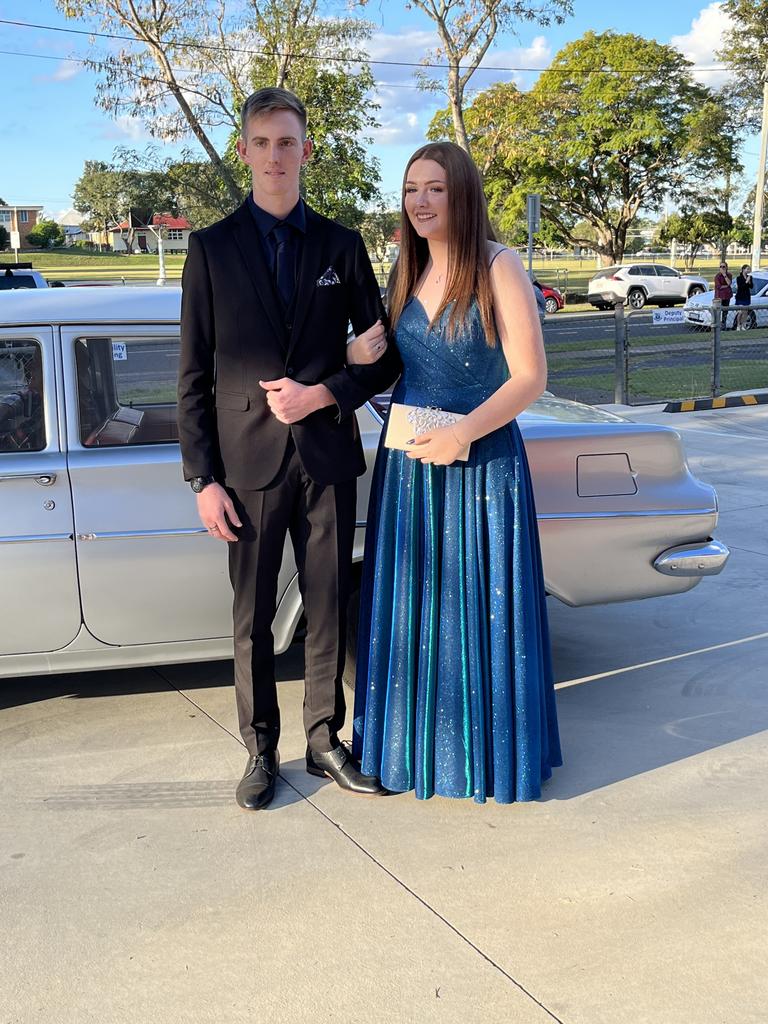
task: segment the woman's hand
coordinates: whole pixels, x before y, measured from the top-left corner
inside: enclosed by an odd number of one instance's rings
[[[417,459],[424,463],[431,463],[437,465],[450,465],[457,459],[465,445],[456,436],[452,427],[442,427],[421,435],[410,442],[415,450],[406,452],[409,459]]]
[[[375,363],[383,356],[387,348],[386,332],[381,320],[377,320],[375,324],[367,330],[356,337],[347,347],[346,352],[348,365],[358,365]]]

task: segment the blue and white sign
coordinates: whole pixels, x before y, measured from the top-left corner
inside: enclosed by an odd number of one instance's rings
[[[684,309],[674,309],[666,308],[664,309],[654,309],[652,315],[652,321],[654,325],[665,324],[681,324],[685,322]]]
[[[123,361],[127,360],[127,344],[123,342],[112,341],[112,353],[113,361]]]

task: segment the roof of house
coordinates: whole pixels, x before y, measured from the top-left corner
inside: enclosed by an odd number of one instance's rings
[[[44,209],[44,206],[31,204],[10,204],[6,205],[0,204],[0,210],[14,210],[14,209],[31,211],[36,210],[40,211]]]
[[[192,225],[185,217],[175,217],[165,214],[154,214],[152,218],[152,226],[163,226],[167,228],[173,229],[192,230]],[[120,230],[125,230],[129,228],[129,223],[127,219],[109,229],[113,231]]]

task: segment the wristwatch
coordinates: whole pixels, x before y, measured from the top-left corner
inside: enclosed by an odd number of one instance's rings
[[[198,493],[202,492],[206,486],[215,482],[215,477],[211,475],[199,476],[191,478],[190,483],[193,492]]]

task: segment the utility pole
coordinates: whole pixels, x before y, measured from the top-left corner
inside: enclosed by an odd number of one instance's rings
[[[766,161],[768,154],[768,59],[763,74],[763,103],[761,133],[760,152],[756,185],[752,253],[752,270],[758,270],[760,265],[762,242],[762,224],[764,205]]]

